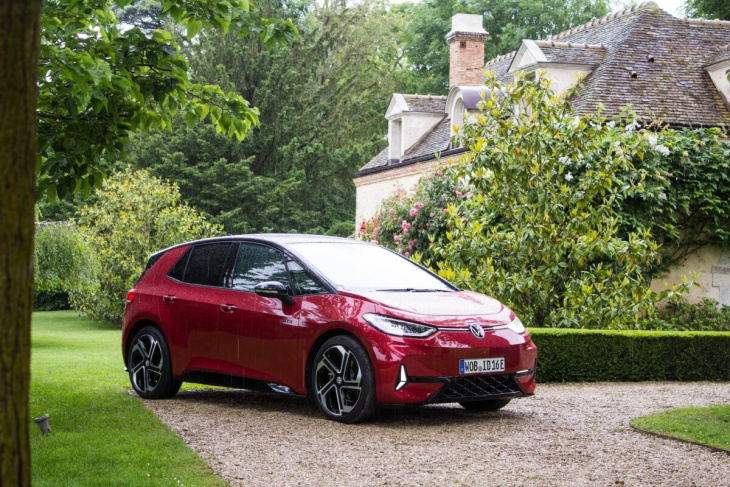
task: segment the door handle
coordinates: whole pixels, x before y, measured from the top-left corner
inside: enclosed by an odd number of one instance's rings
[[[162,297],[163,301],[167,303],[175,303],[176,299],[177,301],[177,296],[171,295],[167,295]]]
[[[219,306],[221,310],[226,313],[232,313],[236,311],[237,309],[238,308],[234,305],[228,304],[223,304]]]

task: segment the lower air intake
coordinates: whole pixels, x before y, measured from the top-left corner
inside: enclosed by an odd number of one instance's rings
[[[447,382],[439,391],[437,395],[432,402],[454,402],[466,399],[477,398],[507,397],[512,396],[521,396],[522,392],[514,378],[514,374],[501,374],[499,375],[488,375],[465,377],[449,377]]]

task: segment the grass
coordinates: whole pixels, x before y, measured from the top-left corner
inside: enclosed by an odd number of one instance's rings
[[[32,342],[31,418],[50,413],[50,424],[53,434],[43,438],[39,429],[31,424],[32,481],[34,486],[222,486],[228,485],[213,473],[206,463],[133,396],[128,393],[129,383],[121,357],[121,331],[76,316],[72,311],[57,312],[38,312],[33,315]]]
[[[632,426],[652,432],[658,433],[701,444],[730,451],[730,405],[721,405],[717,406],[680,408],[644,416],[631,421]]]

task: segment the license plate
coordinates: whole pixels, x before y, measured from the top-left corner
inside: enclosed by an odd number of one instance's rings
[[[461,359],[459,364],[460,374],[490,373],[501,372],[505,371],[505,357],[495,357],[493,358],[471,359]]]

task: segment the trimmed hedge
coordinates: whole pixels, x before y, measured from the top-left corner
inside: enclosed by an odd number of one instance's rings
[[[683,381],[730,381],[730,333],[722,332],[618,331],[544,328],[531,328],[529,332],[538,348],[537,382],[651,381],[672,380]]]

